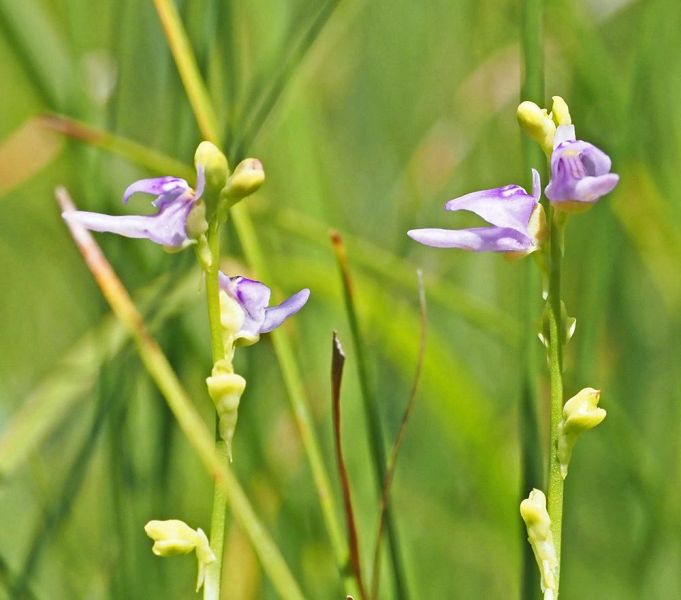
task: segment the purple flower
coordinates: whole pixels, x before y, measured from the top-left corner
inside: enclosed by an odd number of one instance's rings
[[[268,306],[270,300],[271,290],[263,283],[240,276],[231,277],[219,272],[219,283],[221,290],[236,302],[243,312],[244,320],[236,337],[252,343],[257,340],[260,334],[270,332],[281,325],[286,319],[299,311],[306,303],[310,294],[309,289],[303,289],[276,306]]]
[[[612,191],[619,181],[619,175],[610,172],[612,160],[604,152],[587,142],[576,140],[574,125],[558,126],[554,140],[554,147],[551,159],[551,179],[545,191],[547,198],[554,204],[555,208],[571,212],[585,210],[602,196]]]
[[[486,251],[510,253],[525,255],[531,253],[539,247],[543,232],[543,208],[538,204],[540,193],[540,179],[537,170],[532,170],[533,187],[531,196],[521,186],[511,185],[471,193],[446,202],[445,209],[451,211],[467,210],[476,214],[488,222],[490,226],[454,230],[446,229],[417,229],[408,231],[408,235],[413,239],[425,245],[444,248],[457,248],[481,252]]]
[[[197,187],[194,191],[184,179],[169,176],[136,181],[127,188],[123,196],[123,202],[126,203],[132,195],[139,192],[157,196],[151,204],[159,210],[154,215],[126,215],[116,216],[84,211],[75,211],[62,213],[63,218],[74,221],[88,229],[101,232],[108,232],[132,238],[145,238],[162,245],[173,248],[183,248],[194,242],[186,230],[187,221],[190,213],[202,195],[205,183],[204,169],[200,167],[197,171]]]

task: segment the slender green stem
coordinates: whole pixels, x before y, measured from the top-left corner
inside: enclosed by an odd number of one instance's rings
[[[210,252],[210,263],[205,271],[206,291],[208,310],[212,357],[214,363],[225,358],[224,338],[221,323],[219,288],[220,234],[222,218],[221,211],[218,211],[211,220],[207,234],[208,245]],[[219,600],[221,583],[227,504],[227,497],[216,483],[214,490],[210,535],[210,545],[217,560],[207,566],[204,587],[204,600]],[[225,464],[228,462],[228,450],[226,445],[220,438],[217,428],[217,415],[216,418],[216,448]]]
[[[522,286],[521,317],[524,333],[521,349],[524,367],[520,375],[519,412],[519,431],[521,462],[521,480],[520,499],[525,498],[530,489],[543,486],[543,459],[537,410],[538,401],[536,389],[537,373],[535,320],[539,303],[538,280],[532,261],[526,260],[522,266]],[[523,65],[521,92],[521,101],[528,100],[543,106],[544,98],[543,29],[543,11],[542,0],[522,0],[521,30]],[[536,563],[531,546],[526,542],[526,528],[522,525],[520,538],[522,559],[521,580],[521,599],[534,600],[538,597],[539,589],[536,583]],[[521,134],[524,170],[531,186],[529,174],[532,167],[543,172],[544,158],[538,146],[526,136]]]
[[[195,57],[176,8],[171,0],[154,0],[155,5],[184,87],[201,132],[206,139],[218,145],[218,130],[217,121],[208,92],[199,72]]]
[[[224,555],[224,543],[226,520],[227,498],[220,486],[216,485],[214,489],[213,504],[210,533],[210,544],[216,559],[213,563],[209,564],[206,569],[206,575],[204,583],[204,600],[219,600],[221,583],[223,555]],[[226,464],[228,460],[228,452],[226,444],[219,440],[216,444],[217,451]]]
[[[205,272],[205,278],[212,356],[214,363],[224,358],[225,350],[220,313],[219,280],[220,242],[221,214],[216,214],[209,224],[209,228],[207,233],[208,245],[210,252],[211,261]]]
[[[257,517],[239,483],[223,458],[219,455],[214,446],[213,437],[200,416],[160,347],[152,337],[129,295],[89,232],[73,221],[68,221],[69,228],[88,266],[115,315],[129,331],[132,336],[143,364],[163,395],[187,439],[208,471],[227,498],[237,521],[248,537],[267,574],[281,598],[288,600],[303,600],[303,596],[279,550]],[[76,210],[65,189],[59,188],[56,194],[64,213]]]
[[[559,434],[559,425],[562,418],[563,400],[563,386],[562,359],[564,339],[562,322],[561,297],[561,267],[563,247],[563,234],[564,216],[551,209],[551,225],[548,305],[549,335],[550,400],[550,450],[547,505],[558,563],[556,571],[556,595],[559,590],[564,481],[561,474],[557,451],[557,442]]]

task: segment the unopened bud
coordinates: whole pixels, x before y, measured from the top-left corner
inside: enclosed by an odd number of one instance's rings
[[[211,209],[216,203],[220,193],[226,183],[229,171],[228,161],[224,154],[212,143],[207,141],[204,141],[200,143],[195,152],[195,163],[197,171],[203,169],[205,176],[205,189],[202,196],[207,202]]]
[[[600,391],[592,388],[585,388],[566,402],[563,408],[563,418],[559,426],[559,433],[557,448],[561,471],[563,478],[567,477],[568,467],[576,440],[582,432],[592,429],[601,423],[607,415],[606,411],[598,406],[600,398]]]
[[[205,577],[205,567],[216,560],[206,535],[201,528],[194,530],[181,520],[151,520],[145,526],[145,533],[155,541],[152,551],[155,555],[164,557],[187,554],[195,550],[198,563],[197,591],[202,587]]]
[[[238,164],[229,178],[222,192],[222,196],[229,200],[230,204],[233,204],[245,197],[251,195],[261,187],[265,180],[265,172],[262,164],[258,159],[252,158],[247,158]]]
[[[225,441],[230,459],[232,455],[231,448],[237,422],[240,400],[246,385],[245,379],[239,375],[232,372],[231,365],[226,361],[218,361],[214,366],[211,376],[206,379],[208,392],[215,406],[218,417],[218,428],[221,438]]]
[[[546,508],[546,497],[541,490],[533,489],[530,493],[528,498],[522,501],[520,505],[520,513],[526,525],[528,536],[528,540],[532,548],[540,574],[540,585],[545,598],[555,598],[557,593],[556,586],[556,572],[558,568],[558,562],[551,527],[551,521]]]
[[[552,99],[553,100],[551,116],[556,126],[568,125],[572,125],[572,122],[568,105],[562,97],[558,96],[553,96]]]
[[[553,142],[556,129],[556,125],[548,113],[546,109],[541,109],[535,102],[524,101],[518,106],[517,113],[517,118],[520,125],[523,130],[528,136],[539,144],[547,155],[550,155],[553,149]]]

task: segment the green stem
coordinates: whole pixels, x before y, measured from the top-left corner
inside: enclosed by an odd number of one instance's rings
[[[214,363],[224,358],[225,354],[223,333],[221,323],[219,288],[220,237],[221,215],[217,213],[210,222],[207,237],[211,260],[210,264],[205,271],[205,280],[211,343],[212,357]]]
[[[210,263],[205,272],[206,289],[212,356],[214,364],[225,357],[224,338],[221,323],[220,298],[219,291],[220,230],[222,218],[221,211],[218,211],[211,220],[207,234],[208,245],[210,252]],[[210,545],[217,560],[207,566],[204,586],[204,600],[219,600],[221,583],[227,504],[227,498],[219,486],[215,484],[214,491],[210,535]],[[217,421],[219,417],[216,414],[216,449],[226,465],[228,461],[228,449],[217,432]]]
[[[551,526],[558,563],[556,570],[556,596],[559,590],[564,482],[557,454],[557,443],[563,407],[563,379],[562,369],[563,339],[561,305],[561,267],[563,247],[563,234],[564,216],[551,209],[551,225],[548,305],[549,339],[550,399],[550,449],[548,487],[548,513],[551,520]]]
[[[521,480],[520,499],[525,498],[530,489],[543,487],[543,454],[541,442],[537,407],[538,401],[536,389],[537,373],[536,347],[537,343],[534,320],[538,311],[538,279],[532,262],[527,260],[522,265],[523,273],[521,309],[524,337],[521,349],[524,367],[520,376],[519,415],[519,431],[521,462]],[[543,106],[544,100],[543,29],[543,11],[542,0],[522,0],[521,31],[523,66],[521,93],[520,101],[529,100]],[[521,599],[534,600],[538,597],[539,589],[536,583],[536,563],[531,546],[527,543],[525,527],[521,526],[521,545],[522,567],[521,574]],[[522,135],[522,145],[524,170],[530,185],[529,174],[532,167],[537,168],[542,174],[543,154],[537,145],[526,136]]]
[[[171,0],[154,0],[159,17],[165,32],[166,37],[198,125],[204,138],[218,145],[218,133],[217,121],[209,95],[201,76],[185,30],[175,6]]]
[[[204,600],[220,600],[220,592],[223,556],[224,554],[224,543],[226,520],[227,497],[219,486],[216,485],[214,490],[212,516],[211,518],[210,541],[211,548],[216,558],[214,562],[207,566],[204,584]],[[228,460],[228,453],[226,444],[219,440],[216,444],[217,451],[226,464]]]

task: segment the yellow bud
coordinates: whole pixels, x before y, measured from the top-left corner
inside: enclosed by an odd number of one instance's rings
[[[556,130],[556,125],[545,109],[541,109],[537,104],[529,101],[524,101],[518,106],[517,113],[517,118],[520,125],[523,130],[528,136],[539,144],[547,155],[550,155],[553,149],[553,141]]]
[[[152,520],[147,523],[144,528],[147,535],[155,542],[152,549],[153,553],[158,556],[171,556],[189,553],[195,549],[197,541],[197,532],[180,520]]]
[[[258,159],[252,158],[247,158],[238,164],[234,171],[227,181],[226,185],[222,192],[222,196],[228,199],[232,205],[239,200],[252,194],[260,188],[265,180],[265,174],[262,163]]]
[[[563,408],[563,418],[559,426],[559,433],[557,450],[563,478],[567,476],[568,467],[576,440],[582,432],[592,429],[601,423],[607,415],[606,411],[598,406],[600,398],[600,391],[592,388],[585,388],[566,402]]]
[[[532,548],[540,574],[541,589],[546,598],[555,598],[556,589],[556,571],[558,567],[558,562],[551,529],[551,521],[546,508],[546,497],[541,490],[533,489],[527,498],[520,503],[520,513],[526,525],[528,536],[528,540]]]
[[[220,361],[214,365],[211,376],[206,379],[209,395],[214,403],[218,417],[218,429],[221,437],[226,444],[231,461],[231,448],[237,422],[240,400],[246,385],[245,379],[239,375],[232,372],[231,365],[226,361]]]
[[[195,550],[198,563],[197,592],[203,584],[205,577],[205,567],[216,560],[206,535],[200,528],[194,530],[181,520],[151,520],[144,527],[146,534],[155,541],[152,551],[155,555],[165,557],[186,554]]]
[[[204,141],[200,143],[195,152],[195,163],[197,171],[203,169],[206,181],[203,196],[211,210],[217,202],[220,192],[225,185],[229,172],[229,167],[227,158],[212,142]]]
[[[552,98],[553,102],[551,115],[552,119],[556,126],[567,125],[571,125],[572,123],[571,117],[569,111],[569,107],[562,97],[558,96],[553,96]]]

